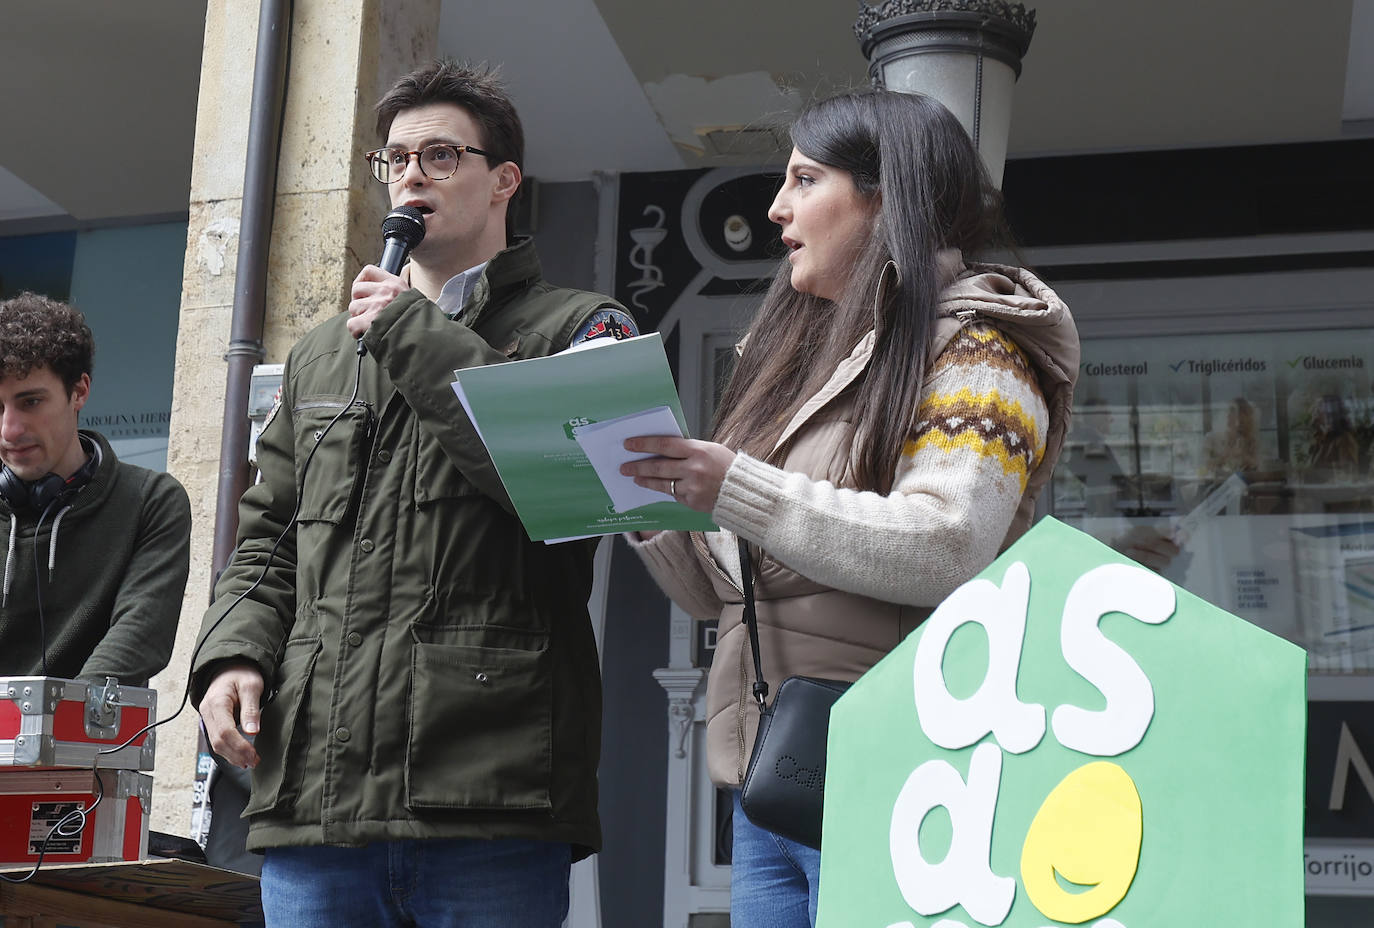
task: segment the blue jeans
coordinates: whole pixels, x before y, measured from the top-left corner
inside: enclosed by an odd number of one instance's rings
[[[820,851],[782,837],[750,822],[740,806],[739,791],[734,791],[734,801],[731,888],[731,928],[814,928],[816,919],[820,863]]]
[[[568,912],[571,850],[568,844],[524,840],[434,839],[371,843],[363,847],[283,847],[266,849],[262,870],[262,900],[268,928],[332,928],[349,925],[389,928],[560,928]]]

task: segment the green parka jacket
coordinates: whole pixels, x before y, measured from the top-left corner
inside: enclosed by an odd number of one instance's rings
[[[600,846],[596,784],[601,701],[598,657],[586,607],[591,585],[592,542],[547,545],[530,542],[480,441],[450,387],[453,369],[551,354],[567,347],[578,328],[600,309],[621,307],[601,295],[553,287],[542,280],[534,247],[527,239],[494,256],[456,323],[414,289],[385,307],[366,334],[356,399],[351,397],[359,360],[342,314],[313,329],[294,347],[285,366],[281,402],[258,441],[262,482],[246,491],[240,506],[239,543],[204,620],[194,671],[197,703],[220,660],[248,658],[260,666],[273,696],[264,709],[250,803],[249,848],[289,845],[355,845],[378,840],[469,837],[567,841],[577,860]],[[233,603],[259,579],[275,541],[289,521],[299,493],[299,512],[260,583],[239,605]]]

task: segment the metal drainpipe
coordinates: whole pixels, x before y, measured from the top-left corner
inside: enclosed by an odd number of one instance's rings
[[[276,171],[284,98],[292,0],[261,0],[248,138],[230,340],[226,354],[227,374],[213,548],[213,574],[216,579],[233,552],[238,522],[238,501],[248,484],[248,443],[250,431],[247,410],[252,367],[264,358],[263,338],[267,268],[275,195]]]

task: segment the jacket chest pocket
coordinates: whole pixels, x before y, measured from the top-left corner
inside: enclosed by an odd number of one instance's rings
[[[343,521],[357,495],[374,420],[371,408],[363,403],[346,404],[345,400],[328,397],[315,397],[302,400],[293,407],[296,477],[300,500],[298,521],[338,524]]]

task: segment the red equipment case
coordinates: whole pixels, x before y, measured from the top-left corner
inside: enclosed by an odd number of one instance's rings
[[[9,770],[0,775],[0,867],[34,866],[46,839],[47,845],[42,865],[62,863],[96,863],[140,859],[147,856],[148,818],[151,806],[152,777],[132,770],[51,769]],[[89,811],[83,828],[78,821],[56,834],[54,827],[77,807],[90,810],[97,797],[96,777],[104,794],[93,811]]]
[[[125,686],[112,681],[104,685],[44,676],[0,677],[0,767],[39,767],[110,768],[152,770],[156,742],[153,730],[144,733],[128,746],[108,754],[100,753],[123,743],[156,720],[156,691],[148,688]]]

